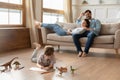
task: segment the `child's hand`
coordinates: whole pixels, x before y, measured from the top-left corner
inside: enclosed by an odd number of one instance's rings
[[[45,70],[49,70],[51,68],[48,67],[44,67]]]
[[[42,66],[41,65],[41,69],[44,69],[46,67]]]
[[[41,70],[42,69],[48,70],[50,68],[48,67],[41,66]]]

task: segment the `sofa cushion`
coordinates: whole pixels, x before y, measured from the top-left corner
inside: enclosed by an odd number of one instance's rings
[[[78,27],[80,27],[80,25],[75,23],[67,23],[57,22],[58,26],[59,25],[65,30],[71,29],[72,30]]]
[[[95,37],[93,44],[94,43],[98,43],[99,44],[104,43],[102,44],[107,43],[114,43],[114,35],[103,35]],[[87,39],[88,38],[84,37],[80,39],[81,44],[82,43],[86,43]]]
[[[47,35],[47,40],[51,40],[61,42],[73,42],[72,36],[71,35],[67,36],[58,36],[57,34],[53,33]],[[102,43],[113,43],[114,41],[114,35],[103,35],[99,36],[94,39],[94,43],[99,43],[97,44]],[[82,43],[86,43],[87,39],[88,38],[84,37],[80,39],[81,44]]]
[[[47,37],[48,40],[51,40],[61,42],[59,41],[66,42],[73,42],[72,37],[71,35],[63,36],[59,36],[55,33],[50,33],[52,34],[48,34]]]
[[[103,35],[109,35],[107,34],[111,35],[114,35],[116,30],[120,29],[120,23],[104,23],[106,24],[102,24],[100,34]]]

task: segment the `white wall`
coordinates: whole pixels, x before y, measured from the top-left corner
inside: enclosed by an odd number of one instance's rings
[[[74,22],[79,15],[81,11],[82,12],[86,10],[86,9],[90,9],[92,11],[92,15],[93,17],[101,20],[101,22],[115,22],[119,20],[120,20],[120,19],[116,18],[118,13],[120,12],[120,4],[112,4],[111,5],[110,1],[108,3],[110,3],[110,4],[101,4],[97,4],[97,2],[96,0],[96,4],[90,4],[90,2],[89,3],[90,0],[88,0],[89,4],[87,5],[81,5],[81,1],[82,0],[73,0],[72,6],[73,12],[73,20]],[[106,0],[106,3],[108,2]],[[93,3],[93,0],[90,1],[92,1]],[[80,4],[78,4],[79,2]],[[105,3],[105,0],[104,2]],[[112,0],[111,1],[112,2]]]

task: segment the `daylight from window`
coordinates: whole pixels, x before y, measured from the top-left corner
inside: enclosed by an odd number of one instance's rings
[[[21,17],[22,19],[22,14],[21,10],[16,10],[8,9],[4,9],[0,8],[0,15],[1,19],[0,20],[0,24],[22,24],[22,20]]]
[[[55,13],[53,13],[50,9],[49,12],[43,12],[43,22],[48,23],[62,22],[64,21],[64,15],[63,14]],[[43,10],[44,8],[51,9],[55,10],[59,12],[59,10],[63,10],[64,5],[63,7],[64,4],[64,0],[43,0]]]
[[[22,4],[22,0],[0,0],[0,2],[3,2],[16,4]]]
[[[1,17],[0,21],[0,25],[10,25],[8,24],[17,25],[21,25],[22,23],[22,10],[21,10],[18,8],[19,9],[15,8],[17,9],[12,9],[12,7],[10,7],[14,4],[19,6],[20,5],[21,7],[22,3],[22,0],[0,0],[1,4],[3,4],[7,5],[5,3],[8,3],[10,5],[5,7],[5,8],[1,6],[0,7],[0,19]],[[2,3],[2,2],[3,2],[3,3]]]
[[[50,13],[44,13],[43,16],[43,23],[50,23],[63,22],[64,20],[64,16],[60,14]]]
[[[55,9],[59,10],[63,10],[63,6],[64,0],[43,0],[43,8]]]

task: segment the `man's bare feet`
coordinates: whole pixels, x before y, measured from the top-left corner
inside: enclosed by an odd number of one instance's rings
[[[78,57],[81,57],[83,53],[84,52],[79,52]]]
[[[42,46],[36,42],[33,43],[33,44],[35,48],[36,49],[38,49]]]
[[[87,55],[87,53],[85,52],[83,52],[82,57],[86,57]]]

